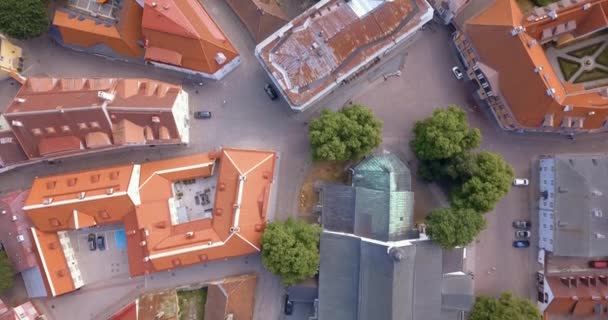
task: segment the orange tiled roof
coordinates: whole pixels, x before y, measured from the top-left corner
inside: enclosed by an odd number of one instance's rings
[[[24,209],[39,232],[44,234],[99,224],[122,222],[126,231],[130,271],[132,276],[213,260],[244,255],[259,251],[262,232],[265,226],[276,155],[272,152],[234,149],[224,149],[220,152],[202,154],[146,163],[141,165],[131,165],[79,172],[35,179]],[[171,219],[173,191],[173,183],[189,179],[210,177],[215,171],[216,159],[220,159],[212,218],[174,224]]]
[[[226,64],[238,57],[238,53],[216,23],[197,0],[172,0],[160,2],[152,0],[145,0],[142,22],[142,31],[146,41],[146,47],[153,50],[146,49],[146,59],[155,60],[185,68],[209,74],[213,74],[219,70]],[[227,60],[220,65],[215,59],[218,53],[223,54]],[[177,55],[181,56],[179,63],[176,59]]]
[[[466,22],[464,30],[473,45],[481,63],[497,74],[497,83],[499,90],[519,124],[527,128],[536,128],[541,126],[546,115],[552,115],[554,124],[557,128],[566,117],[575,118],[584,118],[584,129],[596,129],[601,128],[608,116],[608,99],[597,90],[585,90],[582,85],[562,83],[548,59],[541,44],[543,30],[556,28],[570,21],[575,21],[578,27],[592,21],[594,26],[607,27],[604,6],[608,5],[608,0],[592,0],[582,1],[565,8],[557,7],[557,19],[552,19],[546,15],[539,17],[532,15],[526,18],[514,0],[497,0],[484,11]],[[573,31],[579,37],[585,31],[581,28]],[[566,114],[563,108],[569,104],[573,109]],[[522,26],[522,32],[516,32],[515,28]],[[582,8],[586,4],[590,5],[591,10]],[[547,91],[553,91],[552,95]]]
[[[53,297],[73,291],[77,288],[70,274],[70,269],[67,263],[65,255],[60,242],[58,234],[54,232],[43,232],[32,227],[31,233],[36,249],[38,262],[43,281],[49,296]]]

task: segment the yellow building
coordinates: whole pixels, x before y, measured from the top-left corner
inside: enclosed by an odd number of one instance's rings
[[[9,42],[7,38],[0,34],[0,80],[6,79],[10,77],[11,73],[19,74],[22,70],[23,65],[22,50],[21,48]]]

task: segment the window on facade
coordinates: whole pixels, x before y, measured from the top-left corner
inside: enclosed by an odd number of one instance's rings
[[[77,178],[71,178],[67,179],[67,184],[68,186],[72,186],[76,185],[77,181]]]
[[[32,134],[37,136],[42,135],[42,130],[38,128],[33,128],[35,129],[31,129]]]

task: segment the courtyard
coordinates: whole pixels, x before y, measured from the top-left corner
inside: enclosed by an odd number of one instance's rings
[[[557,74],[563,82],[568,82],[574,84],[582,84],[586,90],[602,86],[608,85],[608,34],[601,34],[578,42],[574,44],[559,48],[555,46],[548,47],[546,51],[548,57],[556,68]]]

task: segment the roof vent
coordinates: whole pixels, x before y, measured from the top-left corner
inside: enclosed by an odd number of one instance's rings
[[[114,100],[115,96],[113,94],[106,92],[102,91],[98,91],[98,97],[106,101],[108,101],[110,102]]]
[[[583,5],[583,10],[587,10],[591,8],[591,4],[589,3],[587,3]]]
[[[25,240],[25,239],[24,235],[18,234],[17,237],[16,236],[18,242],[24,242]]]
[[[587,115],[591,116],[595,115],[595,112],[593,111],[591,111],[587,113],[589,114]]]
[[[114,192],[114,188],[110,187],[111,188],[106,189],[106,194],[108,195],[112,195]]]
[[[0,213],[0,214],[4,215],[8,212],[6,210],[2,210]]]
[[[547,14],[552,20],[556,20],[558,17],[558,15],[556,11],[554,10],[552,10],[547,13]]]
[[[568,112],[573,110],[573,106],[571,105],[568,105],[564,106],[563,110],[564,112]]]
[[[156,2],[152,2],[151,6],[152,4],[152,7],[156,7],[157,5],[157,3]]]
[[[190,231],[191,232],[187,232],[185,235],[187,239],[191,239],[194,238],[194,232]]]
[[[16,120],[12,120],[11,124],[13,125],[11,126],[19,127],[23,127],[23,123],[20,121]]]
[[[592,211],[594,216],[599,218],[603,216],[603,213],[601,209],[594,208]]]
[[[42,204],[44,205],[48,205],[52,203],[53,202],[53,198],[51,197],[47,198],[44,198]]]
[[[160,118],[157,116],[153,116],[152,118],[152,122],[155,123],[160,123]]]
[[[218,63],[220,65],[224,64],[227,60],[226,56],[221,52],[218,52],[215,56],[215,58],[214,58],[217,64]]]
[[[17,216],[15,215],[14,214],[11,218],[12,221],[17,221]]]
[[[145,241],[141,241],[140,244],[141,247],[146,246],[147,242],[144,240]]]
[[[24,103],[26,100],[27,99],[21,98],[15,98],[14,101],[20,103]]]
[[[553,88],[549,88],[546,90],[546,94],[551,97],[554,97],[556,92],[557,91]]]

